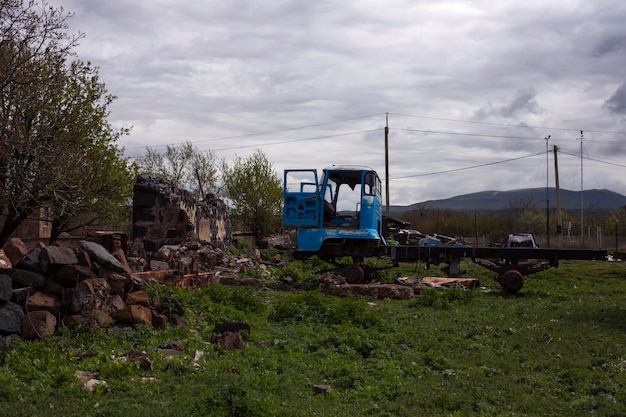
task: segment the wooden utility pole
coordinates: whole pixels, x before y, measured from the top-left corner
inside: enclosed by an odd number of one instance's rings
[[[546,227],[547,247],[550,247],[550,223],[549,200],[549,145],[548,143],[551,136],[550,134],[545,138],[546,142]]]
[[[388,145],[388,138],[389,134],[388,121],[388,113],[386,113],[385,139],[385,183],[386,191],[385,189],[386,203],[386,215],[389,219],[390,212],[390,208],[389,185],[389,168]]]
[[[583,197],[584,193],[583,178],[583,132],[581,129],[580,142],[580,155],[581,175],[580,184],[581,182],[580,201],[580,218],[581,226],[580,224],[581,230],[581,247],[584,247],[584,218],[583,211],[584,213]]]
[[[557,233],[562,237],[562,219],[560,201],[559,175],[558,164],[558,148],[555,144],[553,147],[554,158],[555,180],[556,203],[557,205]]]

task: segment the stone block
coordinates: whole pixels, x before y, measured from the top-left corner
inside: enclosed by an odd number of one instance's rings
[[[114,319],[120,322],[124,322],[136,324],[143,324],[152,325],[152,313],[150,308],[139,305],[129,305],[124,308],[117,310]]]
[[[62,308],[62,304],[60,300],[56,297],[37,291],[28,298],[26,302],[26,310],[30,312],[31,311],[35,311],[44,310],[49,312],[55,316],[57,316]]]
[[[25,340],[34,340],[41,339],[54,333],[56,329],[57,321],[54,315],[45,310],[40,310],[36,311],[29,311],[22,319],[22,335]]]
[[[11,277],[5,274],[0,274],[0,302],[6,302],[11,301],[12,295],[12,281]]]
[[[73,330],[79,329],[84,326],[86,320],[84,319],[86,318],[79,314],[71,314],[73,315],[66,316],[63,320],[63,324]]]
[[[9,258],[1,248],[0,251],[0,271],[8,271],[12,269],[12,263]]]
[[[53,275],[52,280],[66,288],[74,287],[80,282],[86,279],[91,278],[96,278],[96,274],[89,268],[78,264],[72,265],[64,265]]]
[[[119,261],[127,275],[129,275],[129,277],[132,272],[131,269],[128,264],[125,253],[122,249],[118,249],[111,253],[115,258]]]
[[[58,246],[47,246],[42,248],[39,256],[39,260],[44,273],[51,275],[64,265],[78,264],[78,260],[74,251],[74,250],[68,247]]]
[[[96,309],[92,311],[93,316],[97,324],[100,328],[106,328],[111,327],[114,323],[114,321],[112,317],[104,311]]]
[[[2,249],[13,265],[17,265],[26,255],[28,253],[28,249],[25,243],[21,239],[17,238],[9,238],[2,248]]]
[[[68,288],[63,291],[62,302],[63,307],[67,312],[69,314],[78,314],[82,312],[83,307],[85,303],[85,298],[87,295],[87,291],[81,291],[76,288]]]
[[[46,277],[40,274],[34,272],[23,270],[14,270],[11,274],[12,281],[15,288],[26,287],[31,287],[38,288],[42,287],[45,283]]]
[[[152,314],[152,326],[157,329],[165,329],[166,326],[168,322],[168,318],[164,315],[153,311]]]
[[[123,267],[119,261],[106,249],[101,245],[97,243],[83,240],[80,240],[79,244],[83,250],[89,254],[93,261],[104,267],[117,272],[125,272]]]
[[[155,194],[151,192],[135,192],[133,196],[133,205],[137,207],[152,207],[155,202]]]
[[[105,278],[109,285],[111,294],[116,294],[123,295],[128,289],[131,285],[131,278],[127,276],[116,273],[109,273]]]
[[[148,296],[145,292],[146,291],[136,291],[129,293],[127,297],[127,304],[130,305],[139,305],[150,308],[150,302]]]
[[[0,335],[5,336],[11,334],[21,334],[21,324],[24,313],[22,307],[12,302],[8,302],[4,303],[0,303]]]
[[[31,249],[21,261],[17,265],[16,269],[25,270],[43,275],[44,273],[41,264],[39,260],[39,256],[41,252],[43,246],[36,246],[35,248]]]

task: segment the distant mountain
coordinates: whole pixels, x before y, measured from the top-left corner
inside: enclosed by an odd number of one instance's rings
[[[425,201],[407,206],[390,206],[390,214],[396,215],[406,211],[422,208],[430,208],[447,209],[460,212],[485,212],[507,210],[521,201],[530,202],[542,208],[546,208],[546,188],[530,188],[507,191],[485,191],[462,195],[446,199]],[[605,210],[611,210],[616,207],[626,207],[626,196],[604,189],[584,190],[583,197],[584,210],[590,208]],[[561,208],[565,210],[580,210],[581,198],[581,192],[560,189],[560,200]],[[555,188],[549,188],[548,193],[549,206],[556,209],[556,193]]]

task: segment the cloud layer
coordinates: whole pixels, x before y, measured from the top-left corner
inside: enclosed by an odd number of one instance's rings
[[[303,2],[292,0],[259,1],[119,0],[108,2],[92,0],[55,0],[50,3],[76,14],[70,21],[70,30],[87,34],[77,51],[79,58],[100,67],[100,76],[117,99],[112,108],[111,121],[118,126],[133,126],[132,134],[121,141],[129,156],[140,157],[146,148],[191,140],[199,149],[212,150],[228,161],[261,148],[280,174],[284,168],[321,168],[334,164],[363,164],[373,166],[384,177],[384,126],[389,123],[390,203],[404,204],[478,191],[554,186],[553,156],[545,151],[558,145],[561,187],[579,190],[583,171],[584,188],[607,188],[626,195],[626,73],[626,3],[611,0],[510,2],[481,0],[449,1],[360,0]],[[581,130],[584,159],[580,158]]]

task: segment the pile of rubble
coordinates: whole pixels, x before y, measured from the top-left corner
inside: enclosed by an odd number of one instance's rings
[[[423,291],[433,288],[448,288],[471,289],[480,287],[480,280],[473,278],[450,278],[428,277],[419,278],[417,277],[402,277],[398,278],[391,284],[382,284],[378,283],[368,284],[349,284],[344,276],[327,273],[319,278],[319,287],[321,292],[331,295],[338,296],[344,296],[349,294],[373,297],[380,299],[392,299],[405,300],[420,295]]]
[[[186,324],[183,306],[176,300],[166,298],[150,301],[143,287],[148,284],[169,284],[186,289],[215,283],[252,286],[267,285],[270,274],[261,260],[261,252],[257,249],[252,250],[245,256],[237,256],[219,249],[209,242],[193,241],[178,245],[165,245],[151,256],[127,258],[122,248],[110,252],[98,243],[83,240],[74,245],[55,243],[48,246],[41,244],[29,250],[21,239],[9,239],[0,251],[0,338],[15,335],[28,339],[38,339],[54,333],[61,324],[79,330],[87,331],[115,326],[145,324],[163,329],[167,323]],[[258,269],[261,279],[239,278],[240,274],[253,267]],[[222,344],[233,343],[219,339]]]
[[[184,308],[177,300],[165,298],[151,301],[143,288],[147,284],[169,284],[186,290],[216,283],[228,285],[283,287],[284,283],[274,281],[266,264],[279,266],[285,263],[279,256],[269,260],[263,259],[259,249],[252,249],[244,256],[225,252],[208,242],[192,241],[177,245],[166,245],[150,256],[127,258],[122,248],[110,252],[98,243],[84,240],[73,246],[61,243],[46,245],[41,244],[29,250],[21,240],[13,238],[9,240],[0,251],[0,339],[17,335],[27,339],[38,339],[54,333],[61,324],[81,331],[140,324],[152,325],[157,328],[164,328],[166,324],[188,324],[184,316]],[[349,293],[379,298],[406,299],[419,295],[424,289],[435,286],[460,286],[471,289],[479,285],[478,280],[422,279],[417,281],[407,278],[399,279],[393,284],[347,284],[345,278],[327,273],[319,278],[319,287],[322,292],[336,296],[343,296]],[[224,346],[240,346],[242,340],[229,338],[214,340]],[[254,267],[259,278],[243,278],[239,275]],[[289,244],[281,239],[267,243],[272,247]]]
[[[38,339],[54,333],[62,322],[70,328],[89,330],[120,324],[132,324],[143,323],[162,328],[169,322],[177,323],[186,321],[182,314],[161,303],[151,303],[143,289],[144,282],[134,277],[121,249],[111,253],[99,244],[88,241],[80,241],[77,247],[61,244],[39,245],[29,251],[21,239],[9,239],[0,251],[0,337],[18,335],[26,339]]]

